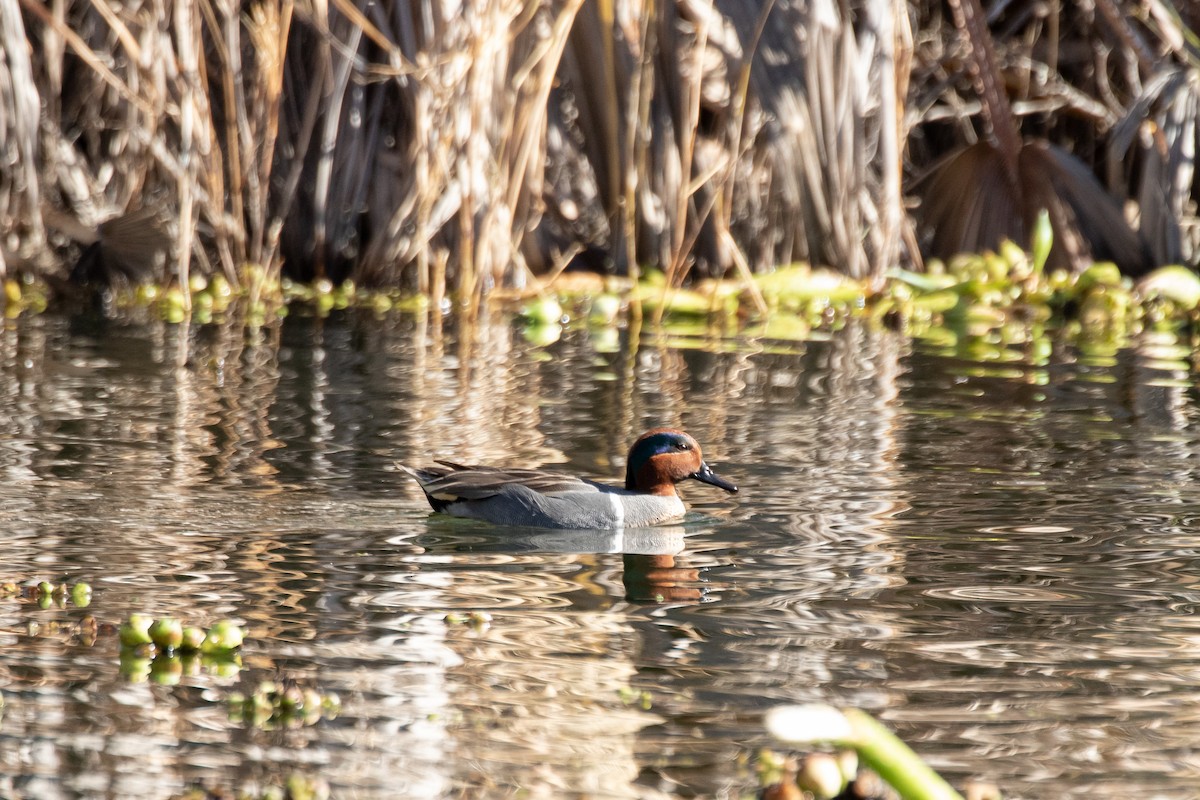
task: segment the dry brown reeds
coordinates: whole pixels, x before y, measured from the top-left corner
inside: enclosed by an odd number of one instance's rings
[[[0,223],[0,260],[53,275],[62,272],[61,257],[90,244],[97,265],[76,273],[187,281],[191,273],[222,273],[233,285],[277,276],[344,278],[419,291],[438,303],[451,294],[467,307],[497,286],[536,291],[548,275],[579,266],[636,276],[645,265],[664,270],[672,287],[691,275],[738,276],[796,260],[825,264],[856,277],[877,277],[913,247],[901,184],[907,154],[912,175],[991,130],[1000,174],[1010,175],[1023,146],[1015,123],[997,124],[994,111],[1011,105],[1022,135],[1042,138],[1029,157],[1059,177],[1026,203],[1065,208],[1055,221],[1088,216],[1086,177],[1137,151],[1108,173],[1114,206],[1134,197],[1156,259],[1195,258],[1185,221],[1192,212],[1198,58],[1188,19],[1164,0],[1142,3],[1096,0],[1096,14],[1068,13],[1058,4],[965,3],[979,17],[974,31],[942,22],[938,4],[881,0],[742,3],[731,0],[412,0],[305,2],[290,0],[0,0]],[[939,183],[927,243],[993,247],[997,230],[1020,238],[1021,229],[970,221],[994,211],[963,202],[976,178],[964,162]],[[980,86],[994,124],[975,126],[979,95]]]
[[[1078,270],[1094,259],[1114,260],[1127,273],[1137,274],[1157,265],[1182,262],[1195,265],[1200,256],[1195,206],[1194,156],[1200,119],[1200,50],[1194,30],[1200,15],[1194,3],[1174,8],[1170,0],[1141,3],[1101,0],[1091,3],[1022,3],[951,0],[952,24],[942,19],[939,5],[917,3],[919,36],[911,110],[920,121],[909,144],[913,172],[924,179],[910,185],[922,201],[917,223],[926,251],[942,257],[996,247],[1003,237],[1026,243],[1030,224],[1041,209],[1048,209],[1056,230],[1053,264]]]
[[[697,266],[706,274],[741,273],[800,258],[838,264],[857,276],[877,271],[896,256],[900,228],[899,173],[904,74],[893,69],[906,45],[904,5],[890,0],[861,3],[861,22],[853,23],[849,6],[825,0],[810,12],[783,5],[636,0],[476,0],[459,5],[432,0],[381,3],[203,0],[199,1],[2,0],[0,27],[6,45],[0,82],[4,105],[0,152],[21,170],[8,171],[0,188],[0,218],[9,255],[29,259],[51,246],[99,240],[107,260],[135,277],[156,253],[126,247],[115,224],[102,236],[100,223],[150,205],[169,221],[168,276],[183,282],[194,269],[244,282],[248,262],[304,278],[324,276],[411,287],[437,299],[450,292],[467,301],[498,285],[524,287],[529,276],[583,263],[634,274],[642,263],[664,269],[676,284]]]

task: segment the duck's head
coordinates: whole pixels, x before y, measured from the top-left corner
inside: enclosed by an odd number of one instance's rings
[[[733,493],[739,491],[735,485],[717,475],[703,460],[699,445],[693,437],[679,430],[658,428],[646,432],[635,441],[628,455],[625,485],[627,490],[659,495],[669,495],[676,494],[675,484],[686,479],[694,479]]]

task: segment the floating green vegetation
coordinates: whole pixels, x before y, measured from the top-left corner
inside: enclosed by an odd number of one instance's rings
[[[1164,266],[1135,283],[1110,262],[1098,262],[1079,273],[1045,269],[1051,233],[1045,220],[1034,228],[1029,250],[1005,241],[996,251],[927,262],[923,272],[894,268],[881,279],[854,280],[833,271],[800,264],[784,265],[769,273],[738,280],[703,280],[690,287],[675,287],[661,271],[643,270],[640,282],[596,276],[563,276],[523,296],[497,289],[484,300],[519,318],[525,338],[536,346],[550,346],[571,325],[587,326],[593,332],[610,331],[622,325],[650,327],[682,340],[706,341],[738,335],[788,342],[807,341],[817,332],[837,329],[848,320],[862,317],[891,327],[972,360],[1003,360],[1004,349],[1021,348],[1021,363],[1046,363],[1050,350],[1048,331],[1115,352],[1132,337],[1150,331],[1195,334],[1200,327],[1200,276],[1182,265]],[[193,274],[185,287],[142,284],[116,292],[111,303],[118,313],[146,314],[171,323],[233,322],[258,327],[297,309],[319,316],[350,309],[381,317],[394,313],[428,313],[430,299],[395,289],[366,289],[348,281],[338,284],[323,279],[300,285],[266,270],[247,267],[236,286],[220,274],[208,278]],[[44,310],[49,292],[34,280],[9,278],[1,301],[6,317]],[[478,311],[477,307],[448,300],[435,313]]]
[[[265,786],[251,786],[235,791],[199,786],[190,788],[172,800],[327,800],[330,796],[330,789],[327,783],[322,779],[294,773],[284,783]]]
[[[24,313],[40,313],[48,307],[50,294],[46,285],[35,278],[31,273],[15,279],[11,277],[3,280],[3,301],[0,305],[6,318],[15,318]]]
[[[443,619],[447,626],[466,626],[476,633],[482,633],[490,628],[492,621],[492,616],[486,612],[476,610],[468,612],[453,611],[446,614]]]
[[[186,626],[179,620],[171,617],[153,618],[147,615],[134,613],[117,630],[121,646],[119,660],[121,674],[132,684],[150,680],[161,685],[176,685],[186,676],[194,676],[202,671],[223,679],[233,678],[239,673],[242,663],[239,650],[244,640],[244,633],[237,623],[227,620],[218,621],[205,630],[196,626]]]
[[[148,656],[159,652],[169,655],[178,651],[182,653],[200,653],[217,656],[234,654],[244,643],[244,632],[235,621],[223,620],[216,622],[206,630],[193,626],[184,626],[178,619],[167,617],[155,619],[147,615],[133,613],[119,627],[118,634],[123,650],[140,650]]]
[[[176,686],[186,677],[193,677],[203,673],[218,678],[227,680],[237,677],[242,667],[241,655],[235,653],[214,655],[196,652],[162,651],[139,648],[122,648],[119,657],[119,668],[121,676],[131,684],[150,682],[164,686]]]
[[[63,583],[56,584],[45,580],[21,583],[11,580],[0,582],[0,599],[7,599],[23,604],[35,605],[42,611],[63,610],[73,606],[79,609],[85,609],[91,604],[92,590],[88,583],[79,582],[69,587]],[[39,637],[77,643],[89,647],[95,643],[102,627],[90,613],[75,619],[64,620],[60,618],[42,619],[30,618],[25,624],[25,634],[30,637]]]
[[[264,730],[286,729],[312,725],[321,720],[336,718],[341,708],[339,696],[333,693],[322,693],[311,687],[303,687],[292,681],[263,681],[252,693],[231,692],[226,699],[230,721]]]
[[[653,698],[651,693],[647,690],[642,690],[627,686],[618,687],[618,696],[623,705],[630,706],[635,706],[645,711],[649,711],[653,705]]]
[[[834,797],[853,798],[869,798],[885,796],[880,778],[868,770],[860,770],[858,755],[852,748],[835,753],[813,752],[801,755],[785,754],[765,748],[758,752],[754,762],[762,797],[766,800],[788,800],[810,797],[816,800],[829,800]]]

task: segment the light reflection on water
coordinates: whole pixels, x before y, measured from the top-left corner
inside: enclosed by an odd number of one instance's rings
[[[863,706],[882,716],[952,779],[981,775],[1016,797],[1187,797],[1199,781],[1196,651],[1200,650],[1196,411],[1186,350],[1158,336],[1137,349],[1078,354],[1065,344],[1035,361],[1016,349],[985,359],[969,345],[939,349],[855,325],[810,343],[726,342],[708,352],[605,331],[601,348],[581,329],[543,350],[500,319],[467,336],[409,319],[292,321],[264,332],[68,323],[48,317],[18,321],[0,333],[0,502],[6,521],[0,579],[92,582],[96,618],[115,624],[135,609],[203,623],[229,615],[245,620],[251,635],[240,676],[187,675],[176,688],[123,681],[111,633],[89,646],[49,622],[73,624],[85,614],[0,597],[0,796],[171,796],[198,781],[235,790],[297,771],[322,776],[340,797],[742,796],[755,779],[738,761],[765,743],[758,716],[774,702],[808,700]],[[682,524],[648,531],[549,533],[435,518],[392,462],[452,459],[539,464],[616,479],[633,436],[654,424],[682,425],[698,437],[711,464],[743,487],[733,499],[695,484],[683,487],[693,510]],[[282,677],[342,696],[342,716],[310,727],[270,731],[230,723],[222,699],[230,689]]]

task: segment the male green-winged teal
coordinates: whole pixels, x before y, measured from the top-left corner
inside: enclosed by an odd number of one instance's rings
[[[715,474],[703,460],[697,440],[682,431],[658,427],[645,433],[634,442],[628,456],[624,489],[542,470],[460,465],[439,460],[442,466],[420,469],[397,465],[417,480],[434,510],[455,516],[479,519],[497,524],[566,529],[611,529],[649,526],[681,518],[686,510],[675,485],[686,479],[694,479],[734,493],[738,487]]]

